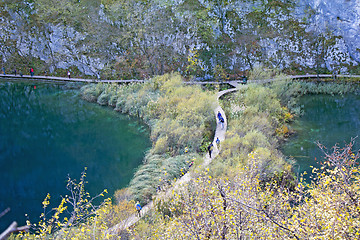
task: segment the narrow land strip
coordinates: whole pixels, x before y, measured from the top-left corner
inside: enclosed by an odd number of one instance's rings
[[[222,91],[217,94],[217,105],[214,110],[215,118],[217,123],[214,138],[212,144],[214,145],[214,149],[212,153],[212,157],[210,159],[209,153],[205,153],[203,167],[205,167],[209,165],[212,159],[213,159],[219,154],[220,150],[217,148],[216,139],[219,138],[220,142],[224,142],[227,128],[227,119],[224,111],[221,107],[219,103],[219,99],[224,95],[238,90],[241,88],[246,88],[246,85],[238,85],[238,87],[236,88],[229,89]],[[137,214],[133,214],[132,216],[121,222],[117,224],[108,230],[108,234],[118,234],[122,231],[132,226],[141,219]],[[165,197],[171,196],[174,190],[178,189],[180,187],[191,180],[191,172],[188,172],[180,178],[174,183],[172,187],[168,189],[165,193]],[[146,215],[154,206],[153,200],[146,205],[142,208],[141,212],[141,216]],[[217,115],[219,111],[224,118],[224,122],[223,126],[217,119]]]
[[[213,143],[214,148],[211,159],[208,152],[204,157],[204,161],[203,166],[205,167],[209,165],[212,159],[218,155],[220,151],[217,147],[216,140],[218,137],[221,143],[225,140],[225,135],[227,127],[227,119],[224,111],[219,104],[220,97],[228,93],[236,91],[241,88],[245,88],[248,86],[240,84],[240,81],[235,80],[231,81],[212,81],[206,82],[194,81],[184,82],[188,84],[215,84],[224,83],[236,87],[219,92],[217,95],[217,105],[214,110],[215,118],[217,123],[216,126],[215,135],[212,143]],[[93,83],[122,83],[143,82],[146,80],[99,80],[91,79],[69,78],[61,77],[39,76],[35,76],[25,75],[21,76],[0,74],[0,78],[21,79],[31,80],[50,81],[76,82]],[[125,220],[108,229],[107,234],[117,234],[133,225],[141,219],[137,214],[134,214]],[[191,180],[191,173],[189,171],[173,184],[173,186],[166,191],[165,196],[170,196],[174,190]],[[334,77],[334,75],[324,74],[319,75],[300,75],[288,76],[289,78],[294,79],[328,78]],[[154,207],[153,200],[142,208],[141,212],[141,216],[145,215]],[[280,79],[267,79],[265,80],[249,80],[248,83],[265,83]],[[218,112],[220,112],[224,119],[224,124],[222,125],[217,119]],[[339,77],[360,78],[360,75],[336,75]]]

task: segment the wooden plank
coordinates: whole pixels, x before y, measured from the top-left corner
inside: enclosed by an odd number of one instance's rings
[[[27,75],[22,75],[24,76],[9,74],[5,75],[0,73],[0,78],[7,78],[21,80],[19,79],[32,80],[55,81],[72,82],[95,83],[142,83],[147,80],[129,79],[131,80],[108,80],[92,79],[72,78],[49,76],[40,76],[36,75],[32,77],[33,76]],[[228,80],[226,81],[184,81],[185,84],[195,85],[218,84],[229,84],[233,86],[240,84],[241,80]],[[333,78],[335,75],[328,74],[318,74],[320,75],[312,74],[308,74],[304,75],[290,75],[286,78],[295,79],[301,79],[324,78]],[[264,79],[262,80],[248,80],[248,83],[267,83],[276,80],[282,80],[280,79]],[[360,78],[360,75],[341,75],[336,75],[334,77],[353,78]]]

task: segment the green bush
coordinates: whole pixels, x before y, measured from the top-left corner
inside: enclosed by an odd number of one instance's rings
[[[264,134],[257,130],[253,130],[249,132],[247,132],[247,134],[242,138],[240,143],[241,145],[240,151],[243,151],[249,153],[253,151],[257,148],[262,147],[260,148],[265,148],[269,147],[269,143],[267,138]]]
[[[83,98],[88,101],[91,102],[97,102],[98,97],[99,97],[104,90],[104,84],[100,83],[98,84],[92,84],[86,85],[81,88],[81,93]]]
[[[255,66],[254,66],[253,70],[249,72],[249,79],[252,80],[261,80],[270,79],[278,72],[275,70],[270,70],[264,69],[264,66],[260,64]]]
[[[97,100],[97,103],[101,105],[108,105],[110,97],[110,94],[105,91],[101,93]]]
[[[248,89],[242,94],[238,96],[240,96],[240,100],[247,106],[255,107],[256,108],[258,112],[265,112],[271,115],[271,116],[275,116],[279,114],[281,109],[280,101],[278,99],[276,95],[273,91],[269,91],[267,88],[259,86],[260,85],[249,85]]]
[[[288,124],[293,118],[294,114],[300,114],[300,108],[298,105],[298,98],[306,94],[342,94],[359,91],[354,85],[346,83],[339,83],[295,81],[277,73],[277,71],[268,70],[264,70],[260,68],[255,69],[250,74],[250,78],[255,79],[267,79],[272,78],[276,80],[265,86],[257,85],[250,85],[245,89],[241,89],[237,92],[225,97],[222,102],[229,121],[226,139],[222,144],[221,158],[216,158],[213,162],[212,171],[221,175],[227,168],[240,165],[252,165],[252,159],[248,157],[255,152],[259,160],[258,169],[263,181],[275,178],[280,175],[293,176],[291,172],[291,163],[285,160],[281,153],[278,149],[280,141],[291,133]]]

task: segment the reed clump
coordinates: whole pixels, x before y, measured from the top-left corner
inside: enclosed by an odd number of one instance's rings
[[[197,86],[188,86],[184,84],[179,74],[166,74],[149,80],[144,83],[118,84],[93,84],[84,86],[81,90],[83,98],[92,102],[97,102],[102,105],[112,106],[116,111],[143,119],[151,127],[151,134],[150,136],[153,146],[147,154],[143,165],[139,168],[130,184],[130,190],[133,191],[135,198],[144,202],[149,201],[156,190],[161,174],[163,174],[165,167],[168,176],[167,180],[170,185],[171,179],[179,176],[186,170],[185,165],[194,158],[193,154],[199,153],[205,149],[204,145],[209,143],[207,141],[214,127],[213,112],[215,101],[215,97],[212,92],[206,91]]]

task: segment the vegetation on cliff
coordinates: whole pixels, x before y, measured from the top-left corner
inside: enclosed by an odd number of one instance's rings
[[[16,68],[26,74],[31,66],[37,74],[47,74],[66,76],[67,69],[71,69],[73,76],[90,75],[105,79],[147,79],[153,76],[176,71],[186,78],[199,77],[215,77],[222,73],[231,78],[236,78],[246,70],[253,69],[259,63],[271,68],[281,68],[291,73],[296,72],[336,73],[343,72],[358,73],[358,62],[346,50],[340,36],[334,36],[330,30],[321,32],[317,31],[316,11],[309,9],[297,16],[294,12],[298,12],[296,1],[258,0],[190,0],[177,1],[173,0],[145,1],[141,0],[114,1],[110,0],[92,0],[82,1],[64,0],[60,2],[56,0],[5,0],[0,3],[0,24],[2,31],[0,35],[0,66],[5,68],[8,73]]]

